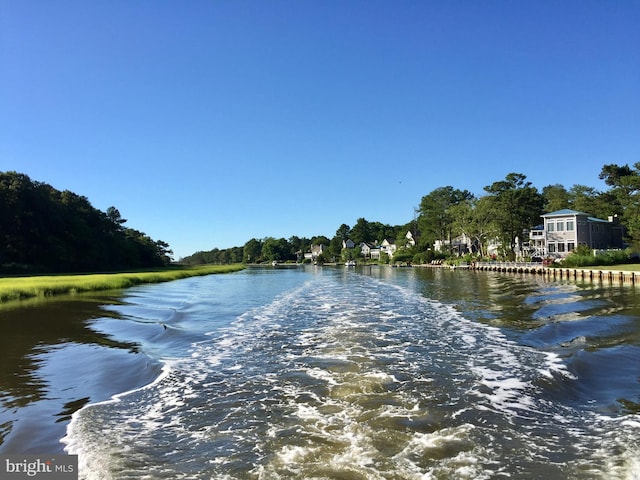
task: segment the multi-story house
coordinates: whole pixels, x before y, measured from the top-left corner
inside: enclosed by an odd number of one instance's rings
[[[545,224],[534,228],[530,232],[530,247],[534,250],[534,255],[564,257],[574,250],[579,245],[584,245],[594,250],[617,249],[624,247],[623,234],[623,228],[619,223],[616,215],[606,220],[595,218],[586,213],[568,209],[564,209],[542,215]]]
[[[319,245],[311,245],[311,251],[304,254],[304,259],[309,260],[315,261],[319,255],[324,254],[327,249],[326,245],[321,244]]]

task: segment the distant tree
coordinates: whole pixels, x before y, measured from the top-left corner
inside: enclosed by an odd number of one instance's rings
[[[322,245],[329,246],[330,242],[330,240],[328,237],[324,236],[320,235],[322,236],[316,236],[311,239],[311,244],[314,245]]]
[[[565,188],[565,187],[559,184],[545,186],[542,191],[542,195],[544,198],[544,203],[543,210],[547,213],[569,208],[570,206],[570,198],[569,193]]]
[[[358,218],[355,225],[351,230],[351,239],[358,245],[365,243],[372,243],[376,240],[373,233],[371,224],[364,218]]]
[[[342,223],[336,232],[335,237],[338,237],[341,241],[345,241],[350,238],[351,230],[351,229],[349,225]]]
[[[300,250],[302,243],[303,242],[301,238],[295,235],[292,235],[288,240],[288,241],[292,248],[296,251]]]
[[[640,189],[640,177],[638,173],[640,169],[640,162],[635,164],[633,168],[629,167],[629,165],[620,166],[613,164],[603,165],[599,178],[605,181],[605,184],[615,188],[621,188],[628,194],[632,194]]]
[[[361,247],[357,246],[355,247],[350,249],[344,248],[346,249],[342,249],[340,257],[341,257],[343,261],[354,260],[360,258],[360,248]]]
[[[331,240],[328,246],[328,254],[333,258],[340,258],[342,255],[342,251],[343,239],[336,234]]]
[[[127,222],[127,220],[123,218],[122,217],[118,209],[112,206],[107,209],[106,214],[108,219],[118,228],[120,228],[123,224]]]
[[[448,240],[451,245],[451,239],[454,219],[452,208],[461,203],[474,197],[469,191],[456,189],[451,186],[437,188],[422,198],[419,209],[418,224],[424,238],[430,245],[436,240]]]
[[[384,224],[380,222],[370,222],[371,235],[376,242],[381,242],[385,239],[391,241],[396,238],[397,232],[400,227],[394,227],[388,224]]]
[[[94,208],[87,198],[66,190],[60,191],[45,183],[32,181],[27,175],[13,172],[0,172],[0,269],[4,271],[37,272],[54,272],[58,271],[79,272],[143,267],[161,265],[170,260],[171,251],[165,242],[153,240],[142,232],[122,227],[125,221],[115,207],[111,207],[106,213]]]
[[[601,193],[594,188],[577,184],[572,186],[568,192],[569,198],[569,204],[571,209],[582,212],[591,214],[597,217],[600,209],[599,205]]]
[[[529,229],[538,223],[543,210],[544,198],[530,182],[526,182],[526,176],[518,173],[510,173],[502,180],[485,187],[485,191],[489,194],[488,198],[505,252],[511,259],[515,258],[516,237],[522,239],[524,230]]]
[[[599,178],[604,180],[611,188],[607,194],[607,198],[609,205],[609,211],[606,216],[618,214],[622,224],[626,227],[629,238],[636,246],[640,247],[640,162],[636,162],[631,168],[627,165],[621,166],[614,164],[604,165],[600,174]]]
[[[262,257],[268,261],[283,261],[290,260],[292,256],[291,246],[286,239],[282,238],[278,239],[271,237],[266,237],[262,243]]]
[[[243,261],[247,263],[256,263],[260,261],[262,254],[262,242],[254,238],[245,243],[243,250]]]
[[[161,258],[164,264],[169,264],[172,260],[173,252],[170,247],[168,243],[161,240],[155,241],[156,249],[156,255]]]

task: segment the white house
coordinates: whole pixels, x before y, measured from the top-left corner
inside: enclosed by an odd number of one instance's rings
[[[316,260],[317,257],[325,252],[327,248],[323,245],[321,244],[319,245],[311,245],[311,251],[304,254],[304,258],[310,260]]]
[[[380,250],[385,253],[391,258],[392,258],[394,253],[397,251],[397,247],[395,244],[391,243],[386,239],[385,239],[381,242],[380,246]]]
[[[442,251],[446,247],[451,247],[451,251],[459,254],[463,254],[468,252],[473,251],[473,243],[471,238],[464,234],[453,238],[450,243],[449,240],[436,240],[434,243],[434,251]]]
[[[413,235],[411,231],[407,231],[406,235],[405,236],[405,247],[412,247],[416,245],[416,242]]]

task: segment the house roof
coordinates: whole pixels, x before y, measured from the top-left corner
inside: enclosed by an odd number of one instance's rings
[[[544,214],[540,216],[544,217],[567,216],[570,215],[589,216],[589,214],[582,212],[570,209],[561,209],[563,210],[559,210],[545,214]]]

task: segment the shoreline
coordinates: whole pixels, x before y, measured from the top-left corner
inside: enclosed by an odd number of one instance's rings
[[[247,268],[242,264],[233,264],[231,265],[212,265],[189,267],[144,270],[135,272],[128,272],[58,275],[44,275],[20,277],[0,277],[0,305],[32,298],[97,291],[122,289],[143,284],[159,283],[197,276],[237,272]]]
[[[480,263],[458,266],[439,265],[421,264],[414,267],[431,268],[448,268],[456,270],[459,269],[479,271],[490,271],[503,273],[524,274],[540,275],[550,280],[568,280],[589,282],[629,284],[631,285],[640,284],[640,271],[630,270],[618,270],[614,268],[606,268],[587,267],[583,268],[551,267],[545,267],[538,263],[510,262],[497,262],[493,263]]]

